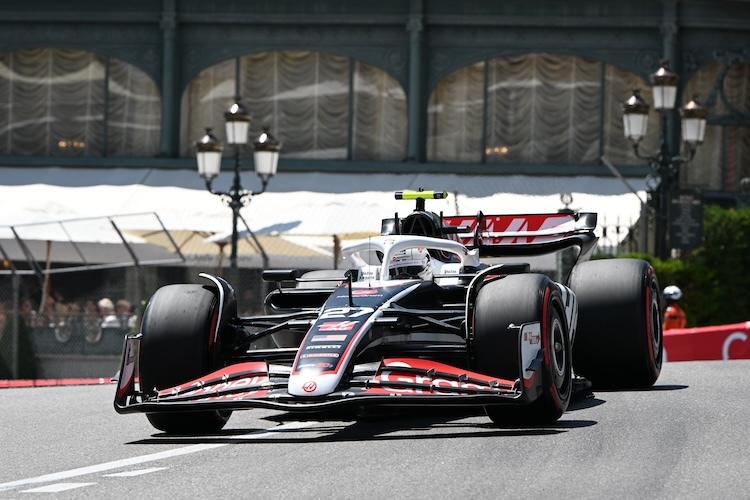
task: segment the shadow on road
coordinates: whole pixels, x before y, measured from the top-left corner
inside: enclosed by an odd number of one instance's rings
[[[638,389],[614,389],[594,388],[594,392],[598,393],[625,392],[661,392],[681,390],[687,389],[690,387],[687,385],[673,384],[666,384],[664,385],[655,385],[651,387]]]
[[[194,436],[182,436],[159,433],[147,439],[135,441],[128,444],[155,444],[254,443],[289,443],[412,440],[417,439],[474,438],[555,435],[574,429],[596,425],[594,420],[562,420],[547,426],[525,427],[501,427],[491,423],[482,410],[427,408],[418,408],[398,411],[380,409],[342,419],[341,413],[330,415],[318,413],[310,415],[289,414],[283,413],[264,417],[265,420],[282,424],[293,422],[315,422],[320,424],[307,427],[275,431],[273,427],[260,429],[229,429],[212,435]],[[252,433],[263,434],[261,439]]]

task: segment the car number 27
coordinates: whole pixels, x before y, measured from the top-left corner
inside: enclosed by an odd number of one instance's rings
[[[331,308],[323,312],[319,319],[348,318],[354,318],[371,315],[374,311],[374,309],[370,307],[337,307]]]

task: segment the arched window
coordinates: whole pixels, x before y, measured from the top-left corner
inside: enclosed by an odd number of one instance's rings
[[[68,49],[39,48],[0,53],[0,153],[11,155],[72,156],[152,156],[158,153],[161,112],[159,92],[153,81],[141,70],[130,64],[95,53]]]
[[[347,57],[318,52],[298,51],[279,51],[250,54],[220,63],[204,70],[193,79],[184,92],[182,101],[181,156],[192,156],[194,142],[202,136],[206,127],[213,127],[218,137],[223,138],[224,114],[238,94],[252,115],[250,135],[255,138],[266,125],[283,144],[281,155],[287,158],[402,161],[406,153],[406,101],[404,92],[396,80],[382,70]]]
[[[642,88],[644,97],[650,92],[646,83],[636,75],[611,65],[574,56],[543,54],[525,54],[516,56],[490,59],[461,68],[440,81],[430,96],[428,110],[428,159],[432,161],[454,161],[484,163],[526,163],[575,164],[596,163],[602,154],[615,163],[635,164],[639,162],[631,151],[631,146],[623,134],[621,103],[631,95],[633,86]],[[649,138],[648,143],[658,143],[658,138]]]

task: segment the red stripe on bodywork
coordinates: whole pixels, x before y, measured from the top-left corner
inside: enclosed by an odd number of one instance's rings
[[[195,380],[185,382],[176,386],[164,389],[158,391],[159,397],[182,394],[194,394],[219,395],[223,390],[240,387],[243,385],[248,385],[251,378],[267,378],[268,374],[268,367],[265,361],[255,361],[253,362],[245,362],[227,366]]]
[[[58,386],[93,385],[102,385],[111,383],[111,377],[103,377],[101,378],[75,378],[53,379],[24,379],[0,380],[0,389],[7,388],[45,387]]]
[[[398,388],[373,386],[367,389],[367,394],[415,394],[445,396],[446,392],[440,390],[441,386],[448,388],[470,388],[474,390],[492,392],[508,392],[514,387],[515,381],[507,380],[472,372],[453,366],[430,360],[414,358],[390,358],[384,360],[373,381],[380,383],[405,383],[422,385],[423,387]],[[491,382],[497,384],[496,388],[489,387]],[[461,396],[461,393],[455,393],[451,395]]]

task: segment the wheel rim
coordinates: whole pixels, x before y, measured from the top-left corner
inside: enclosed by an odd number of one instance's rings
[[[551,333],[550,337],[551,343],[551,356],[550,356],[552,372],[554,376],[555,385],[559,393],[565,394],[565,389],[567,378],[567,350],[566,348],[567,342],[564,328],[558,316],[554,314],[551,326]]]
[[[654,361],[659,365],[662,338],[661,315],[656,292],[655,294],[653,286],[650,291],[651,298],[650,325],[650,338]]]

